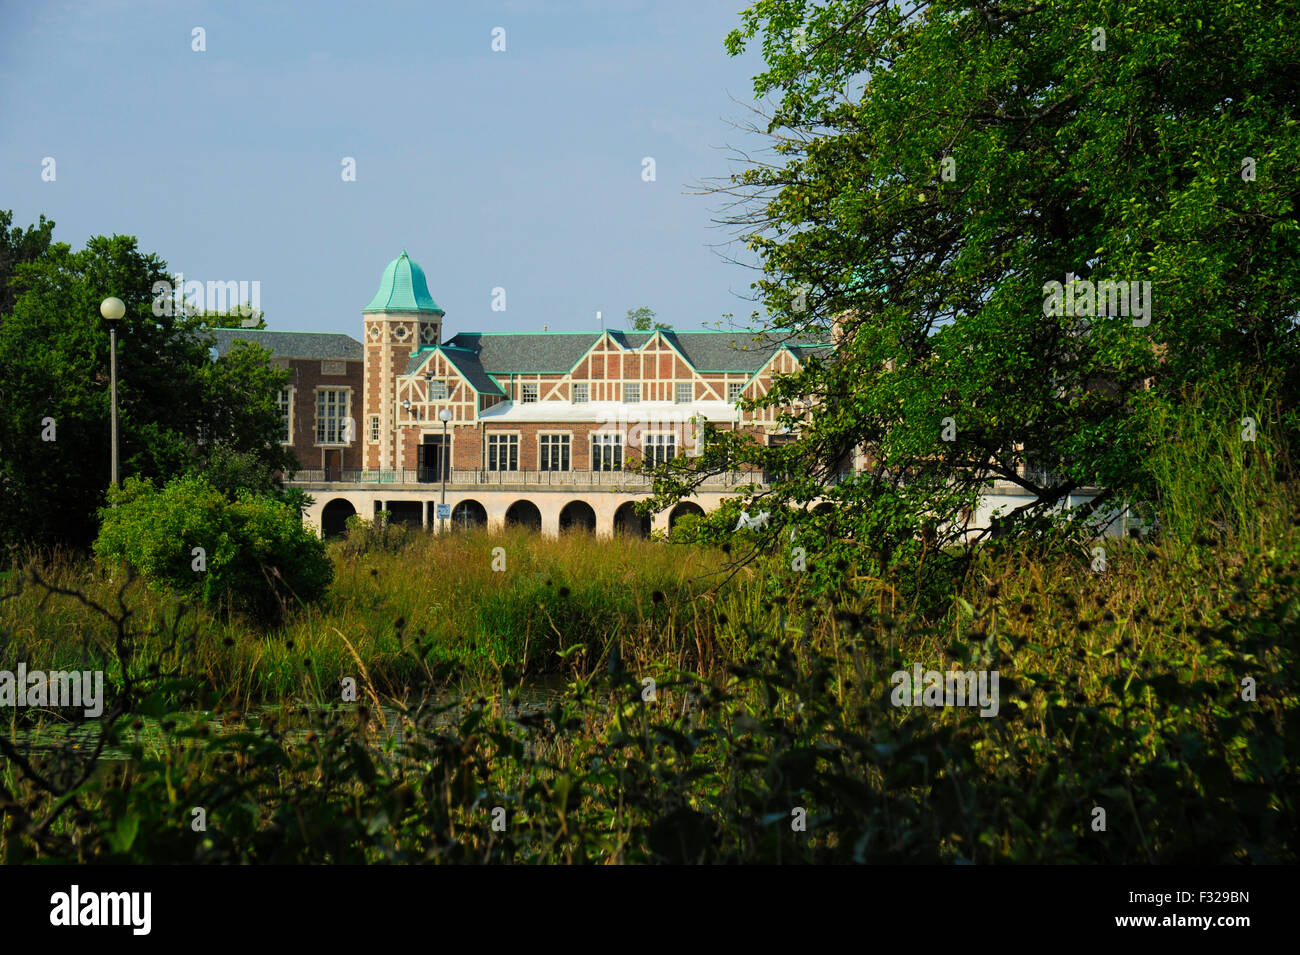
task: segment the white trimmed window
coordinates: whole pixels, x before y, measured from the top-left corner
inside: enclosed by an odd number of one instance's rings
[[[639,403],[641,400],[641,387],[640,383],[625,383],[623,387],[623,401],[626,403]]]
[[[650,434],[644,436],[644,461],[648,464],[657,466],[665,463],[676,456],[676,435],[669,433],[662,434]]]
[[[540,434],[539,441],[540,471],[570,471],[570,461],[571,437],[566,434]]]
[[[690,403],[693,399],[694,386],[689,383],[677,383],[675,387],[675,402],[679,404]]]
[[[317,391],[316,440],[317,445],[340,445],[346,443],[345,425],[349,412],[349,390],[344,388],[322,388]]]
[[[727,398],[728,402],[734,403],[740,398],[743,387],[743,383],[729,383],[727,386]]]
[[[621,470],[623,461],[623,436],[619,434],[598,433],[592,435],[592,471],[612,471]]]
[[[572,385],[572,403],[589,403],[589,385],[585,383],[576,383]]]
[[[277,396],[277,410],[280,416],[282,427],[281,444],[291,445],[293,437],[292,419],[293,397],[293,387],[282,388]]]
[[[522,386],[522,403],[536,403],[538,400],[538,385],[535,383],[524,383]]]
[[[429,382],[429,401],[442,401],[447,399],[449,394],[447,382],[442,380],[433,380]]]
[[[369,420],[369,440],[371,444],[379,442],[379,432],[380,418],[376,415],[372,415]]]
[[[519,436],[514,434],[488,434],[487,439],[488,471],[518,471],[518,462]]]

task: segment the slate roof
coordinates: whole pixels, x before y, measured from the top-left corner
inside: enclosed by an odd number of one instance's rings
[[[801,358],[800,348],[822,347],[830,345],[828,336],[798,336],[787,333],[719,332],[683,332],[665,331],[664,336],[677,347],[697,371],[743,371],[752,373],[758,371],[784,343],[791,348],[797,358]]]
[[[599,332],[569,333],[459,333],[448,343],[475,353],[482,370],[491,375],[515,373],[567,373],[601,336]],[[740,332],[682,332],[666,330],[662,333],[698,371],[757,372],[784,342],[801,358],[800,349],[829,346],[828,337]],[[625,332],[610,330],[611,337],[632,351],[643,347],[652,337],[652,332]]]
[[[470,350],[449,345],[441,345],[435,350],[440,350],[478,393],[504,396],[505,392],[500,387],[484,370],[476,354]],[[423,348],[416,353],[412,354],[404,371],[405,376],[417,373],[434,352],[435,348]]]
[[[511,372],[538,373],[567,373],[600,336],[598,332],[577,333],[461,333],[450,339],[449,344],[466,349],[476,354],[483,369],[490,374],[507,374]]]
[[[362,343],[345,334],[331,333],[297,332],[221,328],[210,330],[209,334],[216,339],[215,353],[219,357],[228,354],[236,340],[248,341],[268,348],[276,358],[318,359],[361,361],[365,355]]]

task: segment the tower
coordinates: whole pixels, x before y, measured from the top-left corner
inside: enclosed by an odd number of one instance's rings
[[[364,420],[357,423],[365,448],[366,469],[387,470],[397,468],[395,386],[397,376],[405,373],[410,356],[422,345],[438,345],[441,340],[443,311],[430,296],[424,271],[403,252],[386,266],[376,295],[362,310],[364,325]],[[378,417],[377,442],[372,444],[372,420]]]

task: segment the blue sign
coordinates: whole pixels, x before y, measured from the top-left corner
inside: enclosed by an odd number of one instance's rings
[[[442,504],[438,504],[436,507],[436,517],[439,519],[449,519],[451,510],[450,505]]]

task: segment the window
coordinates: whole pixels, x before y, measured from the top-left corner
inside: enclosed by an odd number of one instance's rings
[[[589,385],[585,383],[575,383],[572,387],[572,403],[587,403],[589,400]]]
[[[623,389],[623,399],[625,403],[639,403],[641,399],[641,388],[640,383],[625,383]]]
[[[693,385],[689,383],[677,383],[675,389],[675,402],[681,404],[690,403],[693,399]]]
[[[518,435],[489,434],[487,450],[488,454],[488,471],[518,471],[518,455],[519,439]]]
[[[570,471],[570,445],[571,439],[569,435],[549,434],[543,434],[539,436],[540,459],[540,471]]]
[[[651,434],[645,436],[644,455],[644,461],[653,466],[662,465],[676,456],[676,437],[672,434]]]
[[[727,386],[727,398],[728,402],[735,403],[740,397],[743,386],[741,383],[729,383]]]
[[[345,433],[345,421],[348,417],[349,399],[349,390],[327,388],[317,391],[316,443],[324,445],[346,443],[348,439]]]
[[[292,388],[282,388],[277,397],[277,409],[280,416],[282,427],[281,443],[288,445],[292,444]]]
[[[440,380],[433,380],[429,382],[429,401],[442,401],[447,399],[449,394],[447,382]]]
[[[370,417],[369,424],[370,443],[377,443],[379,440],[379,416],[375,415]]]
[[[522,403],[536,403],[538,400],[538,385],[535,383],[530,384],[526,383],[522,385]]]
[[[592,471],[614,471],[622,469],[623,451],[623,438],[621,434],[593,434],[592,439]]]

